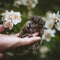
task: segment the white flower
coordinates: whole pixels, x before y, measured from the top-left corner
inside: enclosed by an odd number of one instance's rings
[[[55,23],[51,20],[47,20],[45,23],[44,27],[49,29],[53,28],[54,24]]]
[[[57,22],[57,17],[55,13],[52,13],[52,15],[50,17],[52,21]]]
[[[12,18],[12,19],[13,24],[17,25],[16,24],[21,22],[21,14],[18,12],[14,12]]]
[[[48,12],[46,15],[47,16],[47,20],[49,20],[49,19],[53,21],[53,22],[57,22],[58,17],[57,16],[55,13]]]
[[[60,22],[57,22],[57,24],[55,26],[58,31],[60,31]]]
[[[17,0],[16,2],[15,0],[13,6],[18,7],[21,5],[21,1]]]
[[[29,7],[30,8],[34,8],[38,2],[38,0],[18,0],[14,2],[14,6],[18,6],[16,5],[20,6],[18,5],[24,5]]]
[[[55,23],[56,22],[57,22],[59,14],[57,12],[57,14],[49,12],[47,12],[46,17],[47,18],[44,18],[46,22],[44,27],[48,28],[49,29],[53,28],[53,27]]]
[[[13,23],[10,22],[12,21],[7,21],[3,23],[3,24],[5,28],[9,28],[10,31],[13,27]]]
[[[60,23],[60,17],[59,10],[56,15],[57,17],[57,19]]]
[[[44,34],[42,35],[42,39],[48,41],[50,41],[52,36],[53,38],[55,35],[55,30],[50,29],[46,29],[45,31],[44,29]]]
[[[34,8],[38,2],[38,0],[24,0],[22,4],[32,8]]]
[[[3,14],[2,20],[4,25],[6,25],[9,21],[9,24],[6,26],[9,27],[10,31],[11,30],[9,26],[8,25],[11,24],[10,26],[15,25],[21,22],[21,14],[18,12],[14,12],[13,10],[9,11],[11,12],[7,11],[4,13]]]
[[[4,14],[3,12],[3,17],[2,21],[5,21],[12,20],[12,15],[13,11],[9,12],[7,9]]]

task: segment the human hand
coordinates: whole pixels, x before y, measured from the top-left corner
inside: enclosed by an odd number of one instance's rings
[[[22,46],[34,43],[35,42],[40,41],[42,39],[40,37],[36,37],[38,33],[34,33],[33,36],[34,37],[29,38],[28,36],[24,38],[22,38],[16,37],[19,35],[17,34],[16,33],[14,37],[14,35],[8,36],[10,35],[6,36],[8,35],[2,35],[3,39],[3,42],[1,39],[0,42],[1,40],[0,44],[1,42],[0,46],[1,44],[0,49],[2,48],[2,51],[6,51],[4,50],[12,47],[13,48]],[[1,52],[0,55],[0,59],[4,57],[4,56]],[[1,36],[1,35],[0,34],[0,36]],[[4,38],[4,36],[5,36],[5,37]],[[3,43],[3,44],[2,45],[2,43]]]
[[[16,44],[16,46],[21,46],[25,45],[30,44],[39,40],[40,40],[40,37],[36,37],[38,34],[38,32],[31,35],[33,36],[30,38],[28,36],[24,38],[17,37],[19,36],[19,33],[15,34],[8,35],[4,34],[0,34],[0,50],[2,45],[4,48],[4,49],[10,47],[14,45],[15,46],[14,44]],[[4,31],[4,26],[2,25],[0,25],[0,32]],[[2,37],[2,38],[1,39],[1,37]],[[3,49],[3,48],[2,47],[2,49]]]
[[[14,47],[12,48],[17,47],[18,47],[26,45],[31,44],[35,42],[40,41],[42,39],[40,37],[36,37],[38,34],[38,32],[31,35],[33,36],[30,38],[28,36],[24,38],[17,37],[19,36],[19,33],[15,34],[8,35],[2,34],[0,34],[0,50],[3,51],[6,49],[11,48],[9,47]],[[4,57],[3,56],[2,52],[1,54],[0,52],[0,58]],[[3,30],[5,30],[1,28],[4,26],[0,25],[0,29],[1,27],[0,31],[1,29]],[[1,31],[1,32],[2,32],[3,31]]]

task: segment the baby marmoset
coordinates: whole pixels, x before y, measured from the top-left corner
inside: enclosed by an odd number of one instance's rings
[[[24,25],[21,31],[20,32],[20,36],[18,37],[22,37],[22,38],[27,36],[32,37],[32,34],[38,32],[39,33],[38,36],[41,37],[42,37],[42,35],[44,31],[44,27],[45,21],[39,16],[34,16],[30,18]],[[23,50],[22,51],[24,50],[25,54],[27,50],[28,53],[29,50],[33,50],[37,49],[41,42],[42,41],[37,41],[39,42],[36,42],[32,44],[25,46],[19,47]],[[26,51],[25,52],[25,50],[26,50]]]

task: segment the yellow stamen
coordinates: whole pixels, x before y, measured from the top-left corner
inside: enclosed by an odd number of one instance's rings
[[[8,18],[11,18],[11,15],[9,15]]]
[[[14,18],[15,19],[17,19],[19,17],[15,15]]]
[[[11,28],[11,23],[9,21],[6,25],[10,28]]]
[[[55,21],[58,19],[56,17],[52,19]]]
[[[50,38],[50,34],[45,34],[46,39],[47,38]]]
[[[51,24],[47,25],[50,27],[51,27]]]

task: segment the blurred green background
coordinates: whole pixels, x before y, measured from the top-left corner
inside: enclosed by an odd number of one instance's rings
[[[0,14],[6,10],[9,10],[10,11],[10,10],[18,11],[21,12],[23,21],[22,22],[20,26],[18,26],[18,28],[20,27],[20,29],[18,29],[19,32],[22,26],[24,25],[25,22],[28,20],[28,17],[31,17],[27,15],[29,14],[29,11],[31,11],[33,15],[45,16],[45,15],[47,11],[51,11],[51,12],[57,12],[57,11],[60,11],[60,0],[38,0],[38,3],[35,8],[31,8],[30,10],[27,6],[21,5],[19,7],[14,7],[13,4],[15,0],[0,0]],[[60,60],[60,32],[58,30],[55,37],[54,38],[52,38],[52,40],[50,42],[43,41],[39,49],[35,51],[32,52],[30,52],[27,54],[23,56],[14,56],[14,57],[9,57],[8,55],[7,58],[3,60]],[[43,55],[41,54],[40,49],[41,49],[41,47],[45,46],[47,48],[47,52],[45,51]],[[14,30],[14,32],[17,32],[16,29]],[[0,18],[1,21],[1,18]],[[44,47],[43,50],[44,50]],[[1,17],[1,16],[0,17]],[[0,23],[1,23],[1,22]],[[15,28],[15,27],[14,27]],[[48,50],[49,49],[49,50]]]

